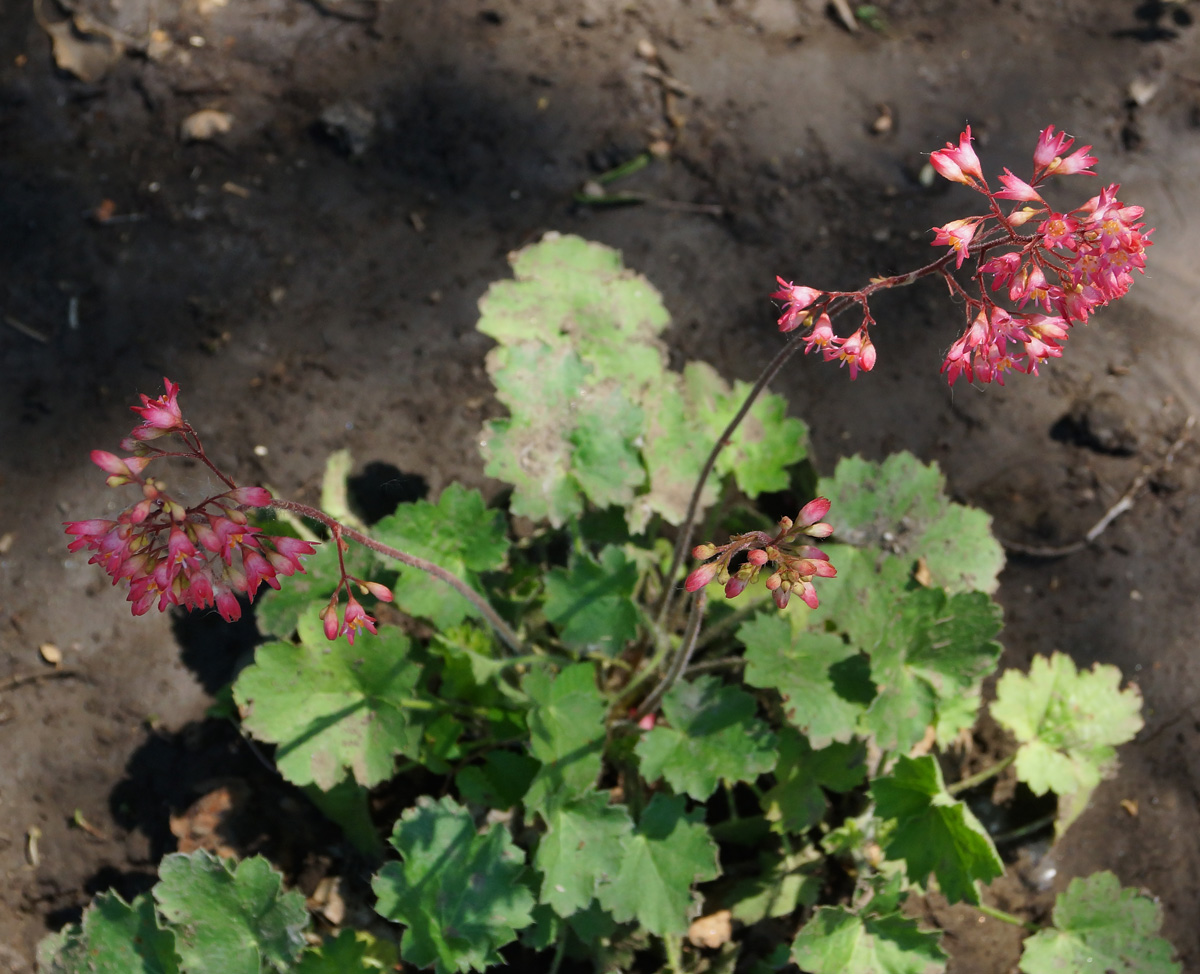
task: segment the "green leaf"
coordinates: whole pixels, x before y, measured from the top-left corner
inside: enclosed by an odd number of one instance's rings
[[[505,811],[523,799],[540,766],[539,762],[525,755],[502,750],[496,750],[488,753],[482,766],[473,765],[463,768],[456,776],[456,785],[464,800],[491,808]]]
[[[638,568],[619,547],[610,545],[601,550],[599,562],[584,554],[574,557],[568,570],[554,569],[547,574],[545,582],[546,594],[545,615],[559,630],[560,637],[565,645],[582,652],[597,652],[613,657],[622,650],[627,642],[636,636],[640,615],[633,598],[638,579]]]
[[[1002,648],[991,639],[1001,628],[999,607],[984,593],[961,593],[948,598],[942,589],[920,589],[907,593],[885,620],[880,637],[870,649],[872,680],[879,690],[861,723],[881,749],[907,751],[922,739],[928,727],[935,724],[941,702],[957,707],[964,694],[972,693],[976,699],[983,679],[993,670]]]
[[[841,459],[832,478],[821,478],[816,492],[832,500],[830,518],[839,540],[859,546],[885,547],[910,562],[923,556],[934,585],[953,593],[970,591],[995,592],[1004,562],[1003,549],[991,534],[991,518],[985,512],[951,502],[945,494],[945,480],[936,464],[925,465],[910,454],[902,451],[877,464],[858,457]]]
[[[314,554],[304,559],[305,572],[287,579],[279,590],[268,589],[255,599],[255,617],[261,632],[283,639],[291,638],[302,618],[319,611],[327,602],[342,578],[335,543],[323,543],[318,545]],[[370,578],[375,556],[368,549],[352,544],[344,554],[347,573],[357,577]]]
[[[729,904],[733,919],[747,925],[755,924],[764,919],[788,916],[801,906],[812,906],[818,899],[822,885],[819,856],[800,853],[785,858],[767,853],[759,856],[760,869],[757,873],[736,882],[718,901]]]
[[[1061,796],[1075,796],[1067,806],[1071,813],[1064,817],[1061,802],[1058,829],[1061,833],[1086,804],[1087,799],[1102,779],[1111,775],[1117,766],[1115,747],[1132,739],[1142,727],[1140,692],[1135,685],[1120,691],[1121,673],[1115,666],[1095,664],[1091,671],[1078,672],[1070,657],[1056,652],[1050,658],[1035,656],[1028,676],[1014,670],[1006,671],[997,683],[997,699],[991,706],[991,715],[1018,738],[1016,769],[1018,777],[1038,796],[1050,790]]]
[[[870,785],[879,819],[895,820],[895,826],[885,842],[885,853],[890,860],[905,859],[907,877],[914,883],[925,884],[930,874],[935,874],[942,892],[951,903],[963,901],[976,905],[980,902],[977,883],[990,881],[1003,873],[1003,865],[989,836],[964,803],[954,800],[945,790],[940,768],[932,756],[914,759],[901,756],[891,775],[874,779]]]
[[[501,962],[499,949],[517,938],[517,931],[532,923],[533,896],[520,879],[525,871],[525,855],[512,841],[506,828],[496,823],[479,834],[468,811],[448,796],[436,802],[424,795],[398,820],[390,841],[404,861],[386,863],[372,881],[377,911],[387,919],[407,926],[401,941],[401,957],[418,968],[432,965],[437,972],[481,970]]]
[[[452,482],[441,494],[436,504],[425,500],[399,505],[395,513],[377,523],[371,533],[376,540],[409,554],[434,562],[478,591],[482,591],[479,573],[501,569],[506,562],[508,548],[504,520],[500,512],[489,510],[481,494]],[[478,610],[446,583],[416,568],[401,566],[393,591],[397,605],[409,614],[429,619],[437,628],[444,629],[456,625],[469,615],[478,616]]]
[[[716,790],[720,781],[751,781],[772,768],[776,761],[775,738],[767,725],[756,717],[757,703],[751,695],[736,687],[725,685],[715,677],[701,677],[691,682],[678,681],[663,698],[662,707],[667,726],[660,724],[642,737],[635,749],[644,779],[652,783],[663,776],[676,792],[685,792],[698,801],[704,801]]]
[[[783,397],[764,392],[758,399],[719,455],[716,468],[719,475],[733,474],[739,488],[752,498],[762,493],[785,490],[789,484],[787,468],[807,456],[807,428],[801,420],[786,417],[787,403]],[[735,380],[732,391],[711,365],[703,362],[690,362],[685,367],[683,375],[689,410],[696,417],[704,432],[704,458],[749,394],[752,384]]]
[[[937,974],[945,970],[946,955],[940,950],[938,932],[922,932],[915,921],[896,914],[881,916],[859,916],[842,907],[820,907],[800,931],[792,946],[791,959],[808,974]]]
[[[746,647],[745,683],[756,687],[777,689],[783,698],[788,722],[806,734],[814,747],[823,747],[834,741],[847,742],[855,735],[858,722],[875,691],[867,676],[867,660],[835,634],[803,632],[795,636],[787,620],[774,612],[758,615],[738,629],[737,637]]]
[[[344,639],[327,641],[318,618],[306,616],[300,623],[301,645],[273,642],[257,648],[254,664],[242,671],[234,686],[235,699],[245,712],[244,725],[256,738],[279,745],[274,759],[283,776],[297,785],[315,784],[327,791],[339,782],[348,768],[359,784],[370,787],[392,776],[396,754],[417,757],[423,725],[411,717],[417,683],[421,676],[421,660],[413,656],[408,639],[395,628],[382,628],[377,637],[363,636],[353,647]],[[427,709],[430,704],[416,699],[415,704]]]
[[[694,884],[716,878],[720,872],[717,862],[717,849],[702,821],[703,809],[685,812],[685,798],[657,793],[644,811],[633,835],[626,843],[618,874],[611,884],[599,888],[598,897],[602,906],[611,912],[618,922],[636,921],[648,931],[662,937],[682,935],[700,907],[700,896],[692,890]]]
[[[395,971],[398,966],[398,955],[394,945],[361,930],[344,929],[336,938],[327,938],[321,946],[306,950],[295,969],[295,974],[370,974]]]
[[[1053,912],[1054,929],[1043,929],[1025,941],[1019,969],[1026,974],[1062,974],[1066,972],[1105,972],[1109,974],[1180,974],[1182,966],[1171,960],[1173,951],[1169,942],[1155,935],[1162,924],[1161,908],[1153,900],[1134,889],[1122,889],[1116,876],[1110,872],[1100,872],[1086,878],[1073,879],[1065,892],[1058,894]]]
[[[159,882],[152,891],[162,916],[177,930],[176,949],[181,959],[181,969],[191,974],[259,974],[264,970],[287,971],[304,946],[304,932],[310,923],[302,893],[282,891],[282,877],[261,855],[235,863],[201,850],[188,855],[170,854],[161,861]]]
[[[801,832],[821,821],[829,808],[824,789],[842,792],[851,791],[865,780],[866,748],[862,742],[844,743],[835,742],[815,752],[806,738],[791,728],[784,728],[779,739],[779,761],[775,773],[776,784],[762,796],[762,807],[768,821],[777,822],[788,832]]]
[[[592,902],[600,888],[612,880],[614,872],[625,854],[625,844],[634,827],[625,806],[609,804],[608,794],[592,792],[572,802],[556,804],[546,816],[547,833],[540,840],[534,864],[543,874],[540,902],[550,905],[560,917],[568,917],[584,909]]]
[[[594,367],[597,381],[616,380],[630,391],[651,384],[661,375],[667,356],[658,337],[670,322],[659,293],[641,276],[623,267],[619,251],[569,235],[548,234],[543,240],[511,256],[515,280],[494,282],[480,301],[479,331],[499,341],[502,351],[527,342],[539,342],[553,348],[572,347]],[[494,356],[503,364],[505,356]]]
[[[556,677],[542,669],[530,671],[523,683],[523,689],[533,703],[528,717],[531,752],[542,764],[525,798],[526,808],[532,812],[544,812],[555,803],[566,802],[581,796],[592,788],[600,772],[602,752],[606,734],[606,704],[596,686],[595,667],[588,662],[566,667]]]
[[[321,485],[320,509],[325,513],[345,526],[362,531],[367,530],[367,526],[351,511],[348,493],[348,478],[353,465],[353,457],[348,449],[335,450],[327,459]]]
[[[140,894],[127,905],[115,891],[98,894],[84,912],[81,924],[68,927],[60,934],[57,944],[45,940],[39,947],[38,969],[46,974],[160,974],[179,974],[174,933],[159,927],[153,901],[148,894]]]

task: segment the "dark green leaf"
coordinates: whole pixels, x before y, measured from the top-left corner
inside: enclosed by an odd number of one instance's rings
[[[594,664],[576,664],[565,669],[555,676],[544,670],[533,670],[525,678],[522,687],[533,703],[528,718],[532,754],[542,764],[524,800],[530,812],[545,812],[555,804],[566,802],[581,796],[592,788],[600,772],[602,751],[606,735],[606,705],[596,686]]]
[[[634,827],[624,806],[610,804],[606,793],[592,792],[572,802],[556,804],[546,816],[547,831],[540,841],[534,864],[543,874],[540,901],[550,905],[559,916],[568,917],[587,907],[593,900],[601,887],[611,881],[626,852],[626,842]]]
[[[601,552],[598,562],[585,555],[576,555],[568,569],[553,569],[546,577],[545,615],[557,628],[564,644],[582,652],[598,652],[612,657],[620,652],[628,641],[636,636],[640,615],[632,597],[638,581],[638,568],[619,547],[607,546]]]

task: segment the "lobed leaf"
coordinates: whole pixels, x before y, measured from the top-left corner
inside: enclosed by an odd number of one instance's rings
[[[591,792],[571,802],[556,803],[545,816],[547,829],[539,844],[534,863],[543,875],[539,902],[550,905],[559,917],[569,917],[588,907],[594,900],[601,887],[612,881],[615,872],[626,853],[626,843],[633,830],[633,823],[625,806],[610,804],[607,793]]]
[[[393,944],[361,930],[344,929],[335,937],[326,939],[320,946],[306,950],[295,968],[295,974],[376,974],[398,970],[398,953]]]
[[[638,580],[638,566],[618,547],[610,545],[601,550],[598,561],[585,554],[576,555],[567,569],[555,568],[545,576],[546,599],[544,609],[547,619],[558,628],[560,638],[565,645],[581,652],[597,652],[611,657],[623,650],[627,642],[636,637],[640,614],[633,597]]]
[[[715,677],[701,677],[691,682],[678,681],[668,692],[661,703],[666,726],[659,724],[641,738],[635,749],[643,776],[650,784],[662,776],[676,792],[685,792],[698,801],[704,801],[713,794],[722,780],[730,782],[752,781],[772,768],[776,761],[775,736],[766,724],[755,716],[758,704],[751,695],[734,686],[725,685]]]
[[[883,844],[888,859],[905,860],[907,877],[914,883],[925,884],[930,874],[936,875],[940,889],[951,903],[964,901],[977,905],[980,901],[977,883],[990,881],[1003,873],[1003,865],[988,834],[964,803],[954,800],[945,790],[940,768],[932,756],[916,759],[901,756],[890,775],[873,779],[870,788],[879,818],[894,821],[894,827]]]
[[[89,974],[178,974],[180,969],[175,949],[175,934],[160,927],[152,898],[143,893],[127,904],[115,891],[98,894],[84,912],[80,924],[68,926],[54,939],[48,938],[39,946],[38,969],[45,974],[77,974],[85,971]]]
[[[274,760],[283,776],[297,785],[314,784],[326,791],[336,786],[348,768],[358,783],[368,788],[392,777],[396,755],[418,756],[423,724],[411,712],[422,670],[406,636],[394,628],[382,628],[377,637],[363,638],[352,647],[344,638],[331,642],[324,637],[319,619],[308,614],[300,622],[301,644],[269,643],[257,648],[254,663],[241,672],[234,686],[234,697],[244,714],[243,725],[258,739],[279,745]]]
[[[436,504],[424,500],[399,505],[394,513],[378,522],[371,533],[376,540],[412,555],[432,561],[461,579],[477,591],[481,591],[480,573],[501,569],[507,561],[508,543],[504,519],[499,511],[489,510],[481,494],[452,482],[441,494]],[[392,587],[397,605],[409,614],[429,619],[439,629],[449,628],[478,613],[474,606],[447,584],[419,569],[400,566],[398,580]]]
[[[407,926],[401,941],[402,959],[418,967],[433,967],[436,972],[483,970],[502,961],[499,949],[517,938],[517,932],[532,923],[533,896],[521,880],[526,870],[524,852],[513,843],[507,829],[497,823],[478,833],[469,812],[448,796],[436,802],[424,795],[397,822],[390,841],[403,860],[385,864],[371,882],[377,898],[376,910],[385,918]]]
[[[657,793],[645,809],[632,836],[626,843],[619,870],[612,882],[599,888],[598,901],[619,922],[637,921],[640,926],[661,937],[679,936],[686,932],[689,920],[699,913],[700,897],[693,890],[694,884],[716,878],[720,872],[717,860],[717,848],[703,822],[703,809],[685,812],[685,798]]]
[[[875,692],[867,674],[867,660],[836,634],[802,631],[795,635],[786,619],[773,611],[758,615],[738,629],[737,637],[746,647],[745,682],[752,686],[777,689],[783,698],[787,722],[806,734],[814,747],[823,747],[834,741],[848,742],[856,733],[859,721]]]
[[[1121,673],[1115,666],[1095,664],[1091,671],[1079,672],[1070,657],[1056,651],[1050,658],[1035,656],[1028,675],[1010,669],[998,680],[996,701],[991,705],[991,715],[1014,734],[1019,744],[1015,763],[1018,777],[1038,796],[1052,790],[1060,796],[1073,796],[1068,804],[1060,803],[1059,831],[1064,830],[1083,808],[1096,785],[1116,769],[1116,746],[1131,740],[1142,727],[1140,692],[1135,685],[1120,691]]]
[[[790,728],[784,728],[779,737],[779,761],[774,773],[776,784],[762,795],[761,804],[768,821],[777,822],[788,832],[801,832],[822,821],[829,807],[824,790],[847,792],[862,784],[866,776],[866,748],[862,742],[841,743],[835,742],[820,750],[814,750],[805,736]]]
[[[838,539],[855,545],[885,548],[909,561],[924,557],[932,584],[953,593],[970,591],[995,592],[1004,562],[1003,549],[991,533],[991,517],[980,510],[953,503],[945,494],[945,480],[936,464],[924,465],[908,452],[900,452],[877,464],[854,456],[840,461],[832,478],[821,478],[816,492],[832,500]]]
[[[556,677],[544,669],[532,670],[521,685],[533,704],[528,716],[531,754],[542,763],[525,798],[526,808],[532,812],[546,812],[555,805],[570,801],[591,790],[600,772],[602,752],[606,735],[605,719],[607,706],[596,685],[595,666],[589,662],[566,667]]]
[[[1107,974],[1180,974],[1182,966],[1171,959],[1173,951],[1169,942],[1156,935],[1162,924],[1162,911],[1155,901],[1133,889],[1122,889],[1116,876],[1110,872],[1100,872],[1086,878],[1073,879],[1066,890],[1057,896],[1053,913],[1054,929],[1042,929],[1025,941],[1019,969],[1026,974],[1057,974],[1061,972],[1103,971]]]
[[[236,863],[220,859],[201,849],[188,855],[170,854],[161,861],[159,882],[152,891],[159,910],[175,932],[175,948],[179,956],[181,969],[189,974],[260,974],[265,970],[288,971],[305,944],[304,933],[310,922],[301,893],[282,890],[282,876],[260,855]]]
[[[940,974],[946,967],[947,956],[939,947],[939,933],[921,931],[915,921],[895,913],[860,916],[842,907],[819,907],[794,940],[791,952],[791,960],[808,974]]]

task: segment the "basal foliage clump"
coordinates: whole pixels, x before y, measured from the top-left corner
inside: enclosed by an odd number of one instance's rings
[[[115,580],[130,580],[135,612],[158,602],[235,613],[226,595],[274,585],[255,605],[264,641],[229,691],[243,732],[274,749],[275,767],[338,824],[373,869],[374,909],[393,931],[318,928],[278,872],[259,856],[236,862],[201,852],[165,858],[156,888],[128,903],[105,892],[69,927],[42,943],[41,967],[52,972],[372,972],[407,964],[444,973],[504,966],[518,949],[544,953],[547,970],[575,957],[600,969],[777,971],[793,964],[812,974],[941,972],[947,963],[939,938],[902,909],[908,894],[932,890],[1015,924],[1023,921],[984,905],[983,889],[1004,870],[993,838],[961,797],[1007,766],[1036,794],[1058,796],[1057,829],[1068,827],[1141,725],[1139,693],[1111,666],[1081,672],[1061,653],[1000,677],[990,716],[1017,740],[1013,756],[967,779],[946,783],[950,753],[979,720],[985,683],[1000,661],[1001,610],[993,598],[1004,559],[987,514],[949,500],[940,470],[904,453],[877,463],[849,456],[820,478],[808,458],[806,428],[764,384],[729,383],[703,362],[672,370],[660,335],[670,322],[657,292],[605,246],[551,234],[513,256],[514,279],[496,283],[481,300],[480,330],[498,342],[486,364],[506,413],[483,430],[485,471],[512,488],[498,508],[457,483],[368,527],[355,524],[345,503],[346,456],[329,464],[323,512],[229,482],[199,506],[179,506],[145,466],[181,454],[208,462],[170,382],[160,400],[144,399],[129,458],[97,457],[114,486],[138,485],[144,498],[117,520],[74,522],[68,529]],[[1104,969],[1175,973],[1156,903],[1104,873],[1074,882],[1058,897],[1053,924],[1029,936],[1021,966],[1026,974]],[[1106,197],[1054,238],[1007,240],[1030,266],[1087,264],[1069,240],[1112,254],[1086,236]],[[837,295],[793,287],[783,319],[812,348]],[[436,784],[391,822],[374,819],[371,792],[413,774]],[[677,577],[697,518],[729,543],[701,543],[685,587]],[[937,269],[998,242],[941,227],[952,248]],[[1003,371],[992,354],[1009,339],[994,336],[951,375]],[[996,203],[1037,192],[1014,177],[988,199],[1001,230],[1017,225]],[[862,335],[828,345],[853,368],[870,369]],[[965,148],[941,151],[978,190]]]

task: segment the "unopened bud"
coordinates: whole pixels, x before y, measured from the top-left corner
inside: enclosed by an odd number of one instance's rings
[[[693,548],[692,552],[692,556],[697,559],[704,560],[710,558],[718,552],[716,546],[710,543],[704,543]]]

